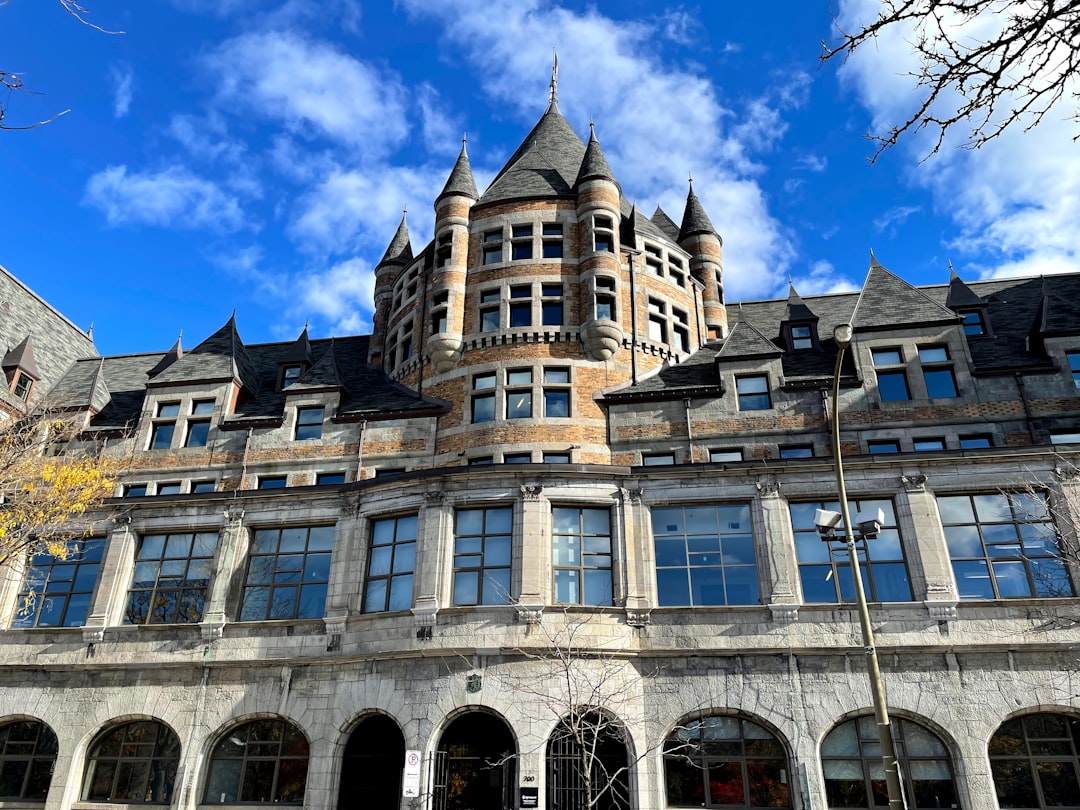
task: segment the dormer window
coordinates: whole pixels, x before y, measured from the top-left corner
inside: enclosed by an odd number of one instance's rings
[[[815,348],[815,334],[814,325],[807,323],[802,324],[792,324],[788,325],[788,345],[792,351],[798,351],[811,350]]]
[[[302,365],[296,364],[294,365],[287,365],[282,368],[281,389],[283,390],[287,388],[298,381],[303,371]]]
[[[35,381],[30,375],[20,371],[15,374],[12,390],[13,395],[20,400],[27,401],[29,397]]]
[[[963,317],[963,330],[965,335],[972,336],[983,335],[987,333],[986,324],[981,310],[972,310],[958,313]]]

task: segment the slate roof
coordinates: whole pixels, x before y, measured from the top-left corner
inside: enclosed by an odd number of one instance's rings
[[[282,358],[281,364],[305,364],[310,366],[313,362],[307,325],[302,332]]]
[[[91,420],[89,431],[104,431],[123,430],[137,422],[140,416],[150,370],[163,359],[163,352],[84,359],[76,362],[53,389],[50,397],[60,406],[74,408],[92,407],[100,412]]]
[[[918,325],[957,322],[958,316],[946,307],[944,302],[934,300],[925,293],[887,270],[871,255],[870,267],[851,321],[855,330],[891,329],[906,325]]]
[[[379,264],[392,263],[408,264],[413,258],[413,254],[405,215],[404,214],[395,233]]]
[[[466,145],[463,139],[462,147],[454,166],[442,191],[436,199],[436,204],[445,196],[453,194],[465,196],[473,200],[477,200],[479,196],[466,150]]]
[[[552,196],[572,196],[574,184],[586,152],[586,145],[561,114],[556,103],[552,101],[541,118],[482,195],[478,203],[483,204],[528,198]]]
[[[688,194],[678,238],[679,243],[689,237],[701,233],[710,233],[716,235],[716,231],[694,191],[691,183]]]
[[[799,295],[792,284],[789,283],[789,293],[787,301],[787,309],[785,317],[785,321],[790,322],[801,322],[818,320],[816,315],[805,303]]]
[[[679,227],[663,209],[658,206],[652,216],[651,221],[673,242],[677,243],[679,235]]]
[[[341,373],[337,365],[333,339],[331,339],[329,347],[317,363],[313,364],[296,382],[287,389],[288,393],[297,393],[313,390],[323,390],[329,388],[344,389]],[[311,356],[310,343],[308,346],[309,363]],[[305,339],[307,332],[305,329],[304,335]]]
[[[732,328],[717,356],[717,360],[725,361],[761,357],[779,356],[783,354],[783,350],[760,332],[756,326],[750,321],[739,321]]]
[[[183,351],[181,343],[181,338],[178,338],[176,342],[162,358],[160,362],[151,369],[147,374],[151,377],[157,376],[183,356]]]
[[[33,350],[31,336],[27,335],[19,344],[7,352],[0,363],[0,367],[7,369],[18,368],[38,380],[42,377],[38,369]]]
[[[605,157],[595,134],[595,128],[590,124],[590,138],[574,184],[574,188],[587,181],[597,179],[607,180],[617,184],[611,169]]]
[[[259,375],[255,370],[237,330],[234,314],[220,329],[177,360],[148,383],[153,386],[204,381],[234,380],[249,391],[254,391],[258,386]]]
[[[980,306],[984,304],[983,300],[971,290],[971,288],[953,271],[951,271],[948,293],[945,303],[946,307],[953,308],[975,306]]]

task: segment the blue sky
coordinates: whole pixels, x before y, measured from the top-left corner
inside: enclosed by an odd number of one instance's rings
[[[236,312],[241,336],[250,343],[294,338],[307,320],[315,337],[369,330],[372,272],[406,207],[415,250],[431,239],[432,203],[453,165],[463,133],[482,190],[546,108],[553,45],[559,49],[559,108],[583,138],[591,120],[624,194],[649,213],[659,204],[678,220],[689,174],[724,242],[728,303],[785,294],[789,276],[803,295],[857,287],[865,276],[870,248],[882,263],[913,283],[946,282],[950,260],[963,278],[1074,271],[1080,242],[1080,155],[1067,108],[1030,134],[1016,132],[976,153],[958,148],[958,137],[930,161],[914,140],[868,164],[873,148],[863,134],[898,118],[913,102],[910,50],[901,32],[844,65],[818,65],[819,41],[831,37],[834,11],[845,26],[873,15],[875,0],[789,0],[671,4],[647,0],[543,2],[539,0],[139,0],[96,0],[91,21],[126,33],[110,37],[80,25],[48,0],[15,0],[0,8],[1,64],[42,95],[9,97],[7,124],[16,125],[72,110],[52,124],[24,132],[0,133],[5,203],[0,263],[80,326],[93,326],[102,353],[165,350],[181,332],[191,348]]]

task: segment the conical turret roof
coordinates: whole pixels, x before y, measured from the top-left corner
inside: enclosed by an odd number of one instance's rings
[[[574,184],[586,153],[586,145],[563,117],[553,100],[542,117],[495,178],[479,200],[481,204],[518,199],[552,196],[572,196]]]
[[[406,264],[413,259],[413,254],[405,214],[404,214],[393,238],[379,264],[392,263]]]
[[[694,191],[691,182],[679,234],[679,242],[699,233],[709,233],[717,235],[716,231]]]
[[[595,134],[595,129],[590,123],[590,137],[574,186],[575,190],[580,184],[589,180],[600,179],[609,181],[618,184],[614,177]]]
[[[477,200],[479,196],[466,150],[466,142],[463,138],[461,151],[446,183],[442,191],[436,200],[436,204],[446,195],[460,195],[465,196],[473,200]]]

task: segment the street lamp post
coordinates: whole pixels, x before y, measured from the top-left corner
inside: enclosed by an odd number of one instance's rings
[[[867,663],[890,810],[906,810],[890,723],[885,701],[884,688],[875,645],[875,641],[857,555],[856,542],[847,499],[840,444],[839,395],[841,368],[844,354],[851,341],[853,332],[851,324],[841,324],[834,328],[834,339],[838,348],[832,388],[832,444],[839,501],[855,591]]]

